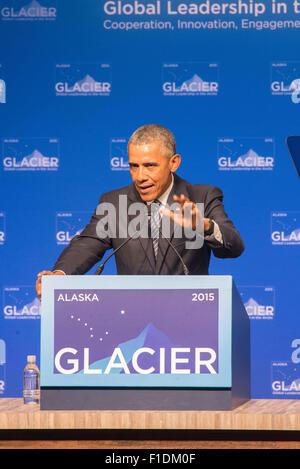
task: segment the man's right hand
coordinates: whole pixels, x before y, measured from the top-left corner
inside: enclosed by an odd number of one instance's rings
[[[38,273],[36,284],[36,292],[39,299],[41,300],[41,279],[43,275],[64,275],[64,273],[60,271],[54,271],[56,272],[48,271],[40,271],[42,272]]]

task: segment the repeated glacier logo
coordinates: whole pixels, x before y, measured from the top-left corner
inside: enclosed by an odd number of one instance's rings
[[[165,96],[214,96],[218,95],[219,89],[219,65],[214,63],[166,63],[162,67],[162,91]]]
[[[292,362],[284,361],[278,362],[272,362],[272,376],[271,380],[272,394],[275,395],[282,395],[291,396],[300,395],[300,366]]]
[[[300,245],[300,212],[272,212],[271,217],[271,241],[273,245]]]
[[[112,84],[112,73],[110,64],[58,64],[56,67],[56,73],[55,88],[56,96],[110,96]]]
[[[290,361],[278,361],[272,363],[272,371],[271,382],[272,394],[277,395],[291,395],[291,399],[295,395],[300,395],[300,338],[292,339],[291,346],[291,356]]]
[[[74,236],[79,235],[87,223],[90,216],[90,212],[58,212],[56,215],[56,241],[57,245],[68,245]]]
[[[10,5],[6,4],[0,8],[1,19],[4,21],[51,21],[56,20],[57,8],[54,6],[57,2],[52,0],[48,6],[44,5],[49,3],[49,0],[44,0],[42,6],[38,1],[34,0],[25,6],[22,1],[18,0],[14,3],[18,4],[13,7]],[[5,3],[11,3],[10,1]]]
[[[219,138],[217,148],[218,156],[218,170],[250,171],[253,170],[257,171],[264,170],[273,170],[275,157],[274,142],[273,138]]]
[[[13,139],[3,139],[2,143],[3,153],[3,169],[6,171],[57,171],[59,168],[59,143],[57,139],[34,138],[26,139],[19,139],[15,138]]]
[[[292,103],[298,104],[300,101],[300,62],[282,62],[278,63],[271,63],[271,83],[270,85],[271,93],[274,96],[291,96]]]
[[[113,138],[110,142],[110,166],[111,170],[116,171],[129,171],[129,165],[128,161],[127,148],[128,140],[123,138]]]
[[[3,287],[3,314],[5,319],[40,319],[40,301],[36,296],[35,287],[31,286],[15,286],[11,287]]]
[[[4,212],[0,212],[0,246],[5,244],[6,230],[6,224],[5,213]]]
[[[253,286],[239,286],[238,289],[242,299],[245,308],[250,319],[267,319],[269,320],[274,318],[275,310],[275,291],[273,287]]]

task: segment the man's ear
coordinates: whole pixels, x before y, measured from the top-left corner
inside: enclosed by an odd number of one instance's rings
[[[173,173],[177,170],[181,162],[181,156],[178,154],[174,154],[170,159],[170,171]]]

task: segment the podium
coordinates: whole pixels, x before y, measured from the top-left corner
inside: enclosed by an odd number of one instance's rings
[[[41,374],[41,410],[231,410],[250,399],[250,330],[249,319],[231,276],[43,276],[42,281],[41,344],[40,370]]]

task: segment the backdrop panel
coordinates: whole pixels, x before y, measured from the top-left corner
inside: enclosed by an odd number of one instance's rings
[[[52,267],[58,255],[74,234],[82,229],[97,205],[101,193],[128,184],[130,179],[126,149],[128,138],[137,127],[146,123],[156,123],[166,126],[175,134],[182,161],[178,174],[193,183],[215,184],[223,190],[225,207],[245,241],[246,249],[241,258],[230,260],[212,259],[210,273],[216,275],[233,275],[251,320],[252,366],[252,398],[300,398],[299,265],[300,225],[299,182],[285,143],[286,136],[299,133],[300,63],[298,48],[300,36],[300,1],[215,0],[171,1],[39,0],[28,3],[24,0],[2,0],[0,10],[0,127],[1,149],[0,187],[0,284],[2,305],[0,319],[0,393],[2,397],[20,397],[22,392],[22,374],[27,354],[36,354],[39,360],[40,335],[40,305],[34,290],[36,273]],[[106,266],[104,274],[115,274],[115,265],[112,259]]]

